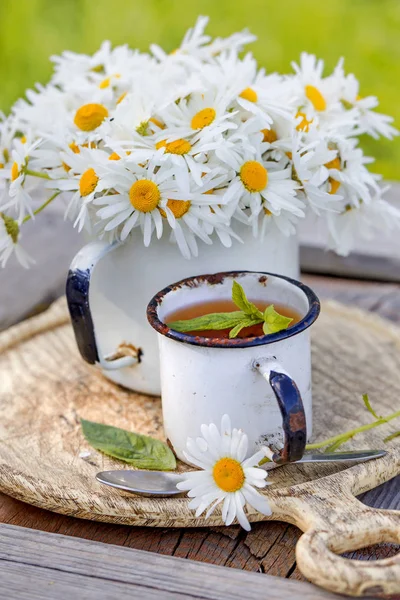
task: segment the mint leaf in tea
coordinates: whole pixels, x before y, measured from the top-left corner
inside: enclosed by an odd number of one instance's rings
[[[266,300],[252,302],[248,300],[242,287],[234,280],[232,292],[232,300],[226,300],[216,299],[189,306],[183,307],[171,313],[164,320],[170,328],[190,335],[214,338],[218,337],[227,338],[250,338],[278,332],[298,322],[301,318],[300,314],[291,307],[280,304],[268,304]]]

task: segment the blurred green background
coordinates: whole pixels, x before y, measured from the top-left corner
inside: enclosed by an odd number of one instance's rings
[[[361,82],[361,95],[376,94],[380,100],[380,111],[394,116],[396,126],[400,127],[400,104],[398,100],[400,73],[400,0],[280,0],[235,0],[108,0],[0,0],[0,109],[6,112],[15,100],[37,81],[46,82],[51,73],[50,55],[68,49],[92,54],[104,39],[109,39],[115,44],[127,43],[145,51],[153,41],[170,51],[178,45],[186,29],[192,25],[199,14],[207,15],[211,18],[208,31],[211,35],[225,36],[247,27],[259,37],[251,48],[260,64],[270,71],[290,72],[290,60],[297,60],[302,50],[312,52],[325,59],[328,70],[333,67],[340,56],[345,56],[347,70],[354,72]],[[377,158],[374,168],[388,178],[399,179],[400,140],[375,142],[363,139],[364,150]]]

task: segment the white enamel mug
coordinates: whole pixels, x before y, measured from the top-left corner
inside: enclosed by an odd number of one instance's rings
[[[269,445],[274,453],[274,462],[283,463],[299,460],[304,452],[306,442],[312,431],[311,360],[309,328],[319,315],[320,305],[318,298],[310,288],[296,280],[284,276],[260,272],[237,271],[188,278],[166,288],[154,296],[147,307],[147,316],[152,327],[158,332],[161,372],[162,406],[165,433],[179,458],[184,461],[187,437],[198,437],[202,423],[219,423],[225,413],[230,416],[233,427],[244,429],[249,439],[248,455],[252,454],[261,446]],[[301,315],[301,320],[286,330],[258,337],[229,339],[194,336],[172,330],[165,323],[166,318],[178,309],[212,300],[231,299],[233,279],[239,282],[250,300],[289,306]]]

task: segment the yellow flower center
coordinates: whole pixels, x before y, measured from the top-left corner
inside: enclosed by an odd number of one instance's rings
[[[131,186],[129,193],[130,201],[133,207],[137,210],[145,213],[153,211],[158,206],[161,196],[158,186],[152,181],[146,179],[135,181],[135,183]]]
[[[95,189],[99,179],[95,172],[93,168],[89,168],[89,169],[85,171],[82,175],[80,179],[79,187],[81,196],[83,197],[87,196],[92,193]]]
[[[203,129],[204,127],[208,126],[215,120],[216,116],[216,112],[214,108],[204,108],[198,112],[194,115],[191,121],[191,128],[195,130],[199,129]]]
[[[62,161],[62,165],[65,171],[68,172],[72,169],[71,168],[67,163],[63,162]]]
[[[292,152],[288,151],[285,153],[286,155],[289,159],[290,160],[292,160]]]
[[[73,142],[69,144],[69,148],[75,153],[80,153],[80,149],[78,145],[74,142]]]
[[[186,140],[182,139],[180,139],[167,143],[164,139],[156,144],[156,149],[164,147],[166,153],[169,153],[177,155],[182,155],[186,154],[190,151],[192,147],[190,143]]]
[[[23,144],[25,144],[27,141],[27,137],[24,135],[20,138],[20,142]]]
[[[215,464],[213,470],[213,477],[215,482],[219,488],[226,492],[233,493],[241,489],[243,486],[245,479],[243,468],[237,460],[227,457],[218,460]]]
[[[19,168],[17,163],[15,162],[14,162],[11,168],[11,180],[14,181],[17,179],[20,173],[19,172]]]
[[[128,92],[124,91],[126,92],[122,93],[120,97],[118,98],[117,103],[118,104],[122,102],[127,95]]]
[[[115,152],[113,152],[108,158],[108,160],[120,160],[121,157]]]
[[[240,170],[240,178],[245,188],[251,193],[255,192],[259,192],[263,190],[267,186],[268,180],[268,173],[266,168],[262,164],[257,161],[246,161],[242,166]]]
[[[104,119],[108,116],[108,112],[107,108],[100,104],[95,103],[91,103],[82,106],[77,110],[74,118],[74,122],[76,126],[80,129],[84,131],[91,131],[95,129],[100,126]]]
[[[298,111],[295,118],[302,117],[302,122],[301,120],[295,128],[299,131],[309,132],[309,128],[313,121],[313,119],[309,120],[307,120],[306,115],[304,112]]]
[[[276,132],[272,129],[264,129],[260,131],[263,135],[263,142],[273,143],[274,142],[278,139],[277,136]]]
[[[101,89],[105,89],[109,87],[111,82],[112,77],[119,78],[120,78],[120,74],[116,74],[105,78],[99,85],[100,90]]]
[[[326,168],[331,169],[335,169],[340,170],[341,166],[340,159],[339,157],[335,157],[335,158],[324,165]]]
[[[169,199],[166,206],[170,209],[174,216],[178,219],[180,218],[189,211],[191,205],[191,201],[175,200]],[[166,218],[167,216],[165,210],[159,208],[162,217]]]
[[[111,77],[107,77],[99,84],[99,88],[101,89],[105,89],[110,86]]]
[[[258,96],[256,92],[251,88],[249,87],[245,89],[238,95],[242,98],[254,103],[258,101]]]
[[[305,85],[305,94],[312,104],[317,111],[322,111],[326,110],[326,102],[324,97],[318,89],[314,86],[310,85]]]
[[[265,206],[263,209],[265,215],[268,216],[272,216],[272,212],[267,208]]]
[[[151,122],[161,129],[165,129],[165,125],[159,120],[155,117],[152,117],[148,120]]]
[[[2,163],[0,163],[0,169],[3,169],[4,168],[4,164]]]
[[[330,188],[329,193],[331,194],[335,194],[339,188],[341,184],[340,182],[332,178],[329,178]]]

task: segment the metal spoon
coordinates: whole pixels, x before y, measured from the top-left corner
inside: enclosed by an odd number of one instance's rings
[[[159,471],[131,470],[113,470],[101,472],[96,475],[96,479],[101,483],[115,488],[145,496],[151,496],[166,497],[181,494],[182,492],[176,488],[176,484],[185,478],[185,473],[179,473]],[[304,463],[329,462],[363,462],[384,456],[388,453],[383,450],[366,450],[364,451],[353,451],[338,453],[305,454],[301,460],[291,464]],[[268,470],[279,467],[274,463],[268,463],[263,467]]]

